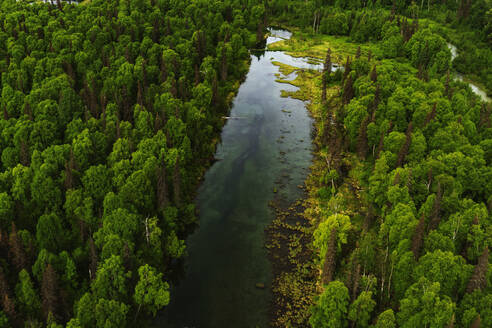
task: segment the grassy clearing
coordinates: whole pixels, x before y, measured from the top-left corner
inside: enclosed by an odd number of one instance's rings
[[[316,114],[314,113],[320,104],[321,76],[320,72],[314,70],[302,69],[274,61],[273,64],[279,67],[280,72],[285,76],[289,75],[293,72],[297,73],[296,79],[291,80],[287,80],[280,75],[277,75],[278,79],[275,82],[289,84],[298,88],[296,91],[288,91],[282,90],[281,95],[283,97],[289,97],[304,101],[311,101],[310,105],[307,106],[312,116]],[[338,88],[332,88],[327,89],[327,95],[338,93]]]
[[[303,101],[307,101],[312,100],[313,90],[317,88],[319,82],[318,78],[320,74],[318,72],[310,70],[299,70],[295,79],[293,80],[287,80],[279,79],[275,81],[288,84],[298,87],[297,91],[288,91],[282,90],[281,95],[283,97],[289,97]]]
[[[310,57],[323,60],[326,55],[327,49],[331,47],[332,53],[332,61],[339,64],[343,64],[348,56],[354,57],[360,44],[361,49],[361,53],[363,56],[367,56],[370,50],[374,56],[379,50],[371,43],[361,44],[351,43],[348,37],[323,35],[321,34],[313,34],[300,31],[301,30],[291,29],[293,31],[293,35],[291,39],[276,42],[272,44],[268,45],[268,50],[279,51],[284,51],[288,54],[294,57]]]

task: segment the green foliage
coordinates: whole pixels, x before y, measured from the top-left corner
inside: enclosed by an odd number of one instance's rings
[[[389,309],[383,312],[378,316],[376,324],[375,323],[374,328],[395,328],[396,326],[394,313],[392,309]]]
[[[12,222],[13,207],[13,203],[11,198],[7,193],[3,192],[4,193],[0,193],[0,217],[2,221],[1,224],[4,228],[8,226],[10,222]]]
[[[333,97],[328,104],[318,103],[317,95],[313,95],[315,116],[322,135],[316,137],[322,155],[316,161],[312,197],[316,197],[307,213],[313,214],[316,225],[313,233],[315,250],[322,255],[326,252],[331,229],[342,225],[326,218],[327,214],[342,213],[348,216],[346,242],[339,241],[334,275],[345,282],[352,300],[344,319],[351,319],[353,327],[438,327],[488,325],[491,286],[490,263],[482,257],[491,246],[490,209],[491,200],[490,167],[490,104],[484,103],[453,75],[455,69],[486,85],[490,84],[490,49],[484,44],[489,41],[480,29],[485,27],[491,4],[485,0],[472,3],[413,2],[402,0],[369,2],[355,1],[306,2],[280,17],[291,17],[295,24],[314,34],[350,35],[350,41],[369,42],[360,46],[365,50],[370,49],[376,61],[369,62],[363,52],[358,54],[360,58],[351,60],[349,75],[353,83],[354,95],[350,99]],[[447,42],[458,45],[458,56],[452,64]],[[332,92],[345,95],[347,82],[332,87]],[[321,13],[320,27],[316,31],[316,20],[315,9]],[[285,8],[294,2],[277,0],[277,6]],[[329,192],[331,182],[334,176],[337,188]],[[323,300],[320,296],[315,307],[320,310]]]
[[[120,300],[125,299],[128,289],[126,282],[130,275],[130,273],[126,273],[119,256],[112,255],[112,256],[104,261],[97,270],[96,278],[91,285],[92,292],[97,298],[102,299],[104,298],[109,299],[115,299]]]
[[[337,240],[337,248],[339,252],[343,244],[347,244],[347,235],[351,227],[350,219],[348,216],[341,214],[333,214],[320,223],[314,233],[314,246],[320,250],[320,258],[324,259],[331,233],[332,229],[336,228],[337,234],[336,233]]]
[[[135,288],[134,300],[140,306],[144,306],[144,308],[155,316],[156,312],[164,306],[165,306],[169,303],[170,295],[168,288],[169,288],[168,284],[162,281],[162,273],[157,273],[155,269],[147,265],[138,268],[139,280]]]
[[[313,328],[320,328],[324,327],[328,328],[342,328],[348,326],[347,317],[349,299],[348,290],[342,282],[338,281],[333,281],[328,284],[322,294],[320,295],[316,305],[312,308],[312,314],[309,321]]]
[[[4,327],[6,328],[10,327],[9,322],[7,317],[3,311],[0,311],[0,327]]]
[[[123,303],[113,300],[107,300],[101,297],[95,307],[95,312],[96,322],[98,327],[111,328],[126,327],[126,318],[129,308],[129,306]]]
[[[479,314],[484,326],[490,326],[490,274],[485,275],[489,286],[465,295],[467,282],[484,248],[491,245],[490,209],[492,189],[490,109],[478,101],[465,84],[445,76],[451,68],[480,81],[487,88],[492,90],[491,36],[492,30],[490,1],[358,1],[276,0],[265,3],[261,1],[111,1],[93,0],[83,4],[0,1],[0,220],[3,282],[14,300],[3,298],[0,326],[14,325],[88,327],[125,327],[139,307],[152,314],[169,303],[168,264],[186,253],[184,239],[194,221],[193,193],[215,147],[227,103],[244,74],[248,51],[261,37],[267,17],[313,32],[346,37],[340,40],[363,43],[363,55],[351,63],[354,94],[343,109],[329,108],[337,122],[330,147],[334,160],[318,180],[323,187],[314,194],[320,195],[320,223],[314,232],[314,245],[323,260],[331,230],[336,227],[338,259],[336,276],[347,281],[347,287],[336,280],[327,286],[314,308],[311,323],[317,327],[346,327],[349,319],[364,328],[377,318],[376,327],[395,327],[395,321],[391,306],[401,327],[450,325],[454,313],[456,325],[470,326]],[[63,299],[52,314],[44,318],[41,310],[51,299]],[[458,57],[451,63],[447,40],[459,46]],[[367,154],[354,161],[348,154],[358,147]],[[43,277],[48,263],[55,269],[48,284]],[[339,70],[329,79],[332,84],[342,79],[343,72]],[[364,277],[348,276],[360,264]],[[369,72],[377,66],[377,78]],[[74,307],[74,319],[68,317]]]
[[[89,293],[85,293],[78,301],[75,308],[76,317],[75,320],[74,325],[77,324],[83,327],[91,327],[95,326],[95,317],[94,308],[95,306],[93,296]]]
[[[32,317],[36,317],[40,309],[41,304],[37,293],[35,289],[32,281],[27,271],[23,269],[19,274],[19,282],[16,287],[16,292],[17,300],[21,303],[23,308],[22,312],[27,314]]]
[[[440,291],[444,294],[452,297],[458,293],[463,292],[472,271],[472,267],[465,264],[465,260],[459,256],[455,256],[450,252],[444,252],[437,250],[438,251],[428,253],[419,260],[418,266],[415,267],[415,278],[426,277],[429,281],[438,282],[440,285]]]
[[[449,49],[447,47],[445,40],[441,37],[432,33],[428,30],[424,29],[425,30],[418,31],[406,45],[406,49],[409,54],[410,60],[415,67],[419,67],[421,66],[426,69],[430,69],[435,72],[441,74],[445,73],[449,67],[451,56]]]
[[[390,249],[393,250],[397,248],[402,241],[410,239],[414,232],[417,222],[411,207],[403,203],[398,203],[391,213],[387,215],[384,222],[381,226],[380,234],[382,240],[387,240]]]
[[[151,314],[169,303],[168,263],[185,255],[185,238],[194,223],[194,191],[212,155],[229,101],[246,72],[249,48],[255,45],[257,32],[263,33],[266,8],[261,0],[249,1],[246,7],[237,0],[213,1],[110,1],[94,0],[78,4],[65,1],[46,2],[0,1],[0,228],[1,252],[6,254],[0,266],[5,278],[9,297],[5,314],[14,326],[124,327],[140,305]],[[49,263],[56,273],[45,279],[44,272]],[[140,282],[136,271],[140,267],[149,269],[142,273]],[[141,291],[147,286],[154,288],[147,294]],[[45,308],[52,312],[48,318]],[[69,318],[73,308],[75,317]]]
[[[358,327],[369,327],[371,317],[371,313],[372,313],[375,307],[376,303],[372,298],[372,292],[363,291],[357,298],[350,306],[349,310],[348,317],[351,321],[356,322]]]
[[[466,327],[471,325],[478,315],[480,315],[482,326],[487,327],[492,324],[492,296],[490,292],[476,290],[472,293],[465,295],[458,308],[458,318],[457,322],[461,323],[462,326]]]
[[[400,28],[393,23],[388,22],[383,26],[382,33],[382,40],[381,49],[385,58],[394,58],[399,57],[403,55],[403,50],[404,41],[402,36],[400,32]]]
[[[36,238],[39,246],[43,249],[56,253],[61,247],[63,243],[63,229],[61,225],[61,220],[56,214],[52,213],[43,215],[39,219],[36,229]]]
[[[401,300],[401,306],[400,311],[397,316],[400,327],[414,327],[418,326],[441,327],[445,326],[451,322],[453,314],[456,305],[446,296],[442,297],[439,296],[440,287],[439,283],[432,283],[422,277],[418,282],[411,286],[406,293],[405,298]]]
[[[320,32],[331,35],[348,35],[349,31],[349,27],[350,17],[348,13],[342,12],[335,12],[329,14],[323,18],[321,25]]]

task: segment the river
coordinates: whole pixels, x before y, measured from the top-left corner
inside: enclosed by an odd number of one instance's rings
[[[473,83],[467,80],[464,80],[463,76],[459,73],[455,71],[455,79],[462,81],[463,81],[469,85],[472,91],[476,94],[485,102],[491,102],[492,100],[490,97],[488,97],[487,93],[479,87]],[[458,53],[458,51],[457,47],[452,44],[448,43],[447,44],[448,48],[450,49],[451,55],[452,60],[453,60],[457,57]]]
[[[185,268],[185,277],[171,290],[171,303],[154,322],[154,327],[195,327],[199,328],[244,327],[268,327],[271,292],[272,271],[264,244],[264,228],[274,219],[274,214],[268,204],[276,194],[291,202],[303,194],[297,186],[302,184],[307,176],[312,159],[311,134],[313,123],[302,101],[290,98],[281,98],[281,90],[296,91],[296,87],[276,81],[279,68],[271,63],[277,61],[300,68],[321,69],[319,65],[308,63],[308,58],[294,58],[282,52],[266,51],[259,56],[251,55],[251,67],[234,100],[229,119],[223,128],[219,145],[215,156],[218,160],[207,172],[203,183],[198,192],[196,203],[199,210],[199,228],[187,239],[188,251]],[[267,44],[290,38],[291,34],[286,31],[271,30],[271,35],[267,40]],[[256,284],[264,284],[265,288],[257,288]],[[294,78],[296,73],[292,73],[288,78]]]

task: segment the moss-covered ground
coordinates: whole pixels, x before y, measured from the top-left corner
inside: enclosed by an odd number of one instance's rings
[[[334,63],[343,64],[348,56],[354,56],[356,53],[359,46],[361,47],[361,53],[363,56],[367,56],[371,50],[373,56],[376,55],[377,48],[370,43],[360,44],[353,43],[349,41],[349,37],[343,36],[334,36],[319,34],[314,34],[303,32],[298,29],[292,28],[293,36],[291,39],[279,41],[268,45],[268,50],[277,51],[284,51],[288,54],[294,57],[307,57],[324,60],[328,48],[331,48],[332,52],[332,62]]]

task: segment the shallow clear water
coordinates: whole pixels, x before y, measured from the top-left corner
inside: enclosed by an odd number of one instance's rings
[[[271,61],[277,61],[305,68],[320,68],[315,65],[308,64],[306,59],[290,57],[281,52],[266,52],[260,58],[253,56],[249,72],[236,97],[228,120],[223,129],[216,155],[219,160],[207,172],[196,201],[199,211],[200,226],[187,242],[189,255],[185,267],[185,278],[172,290],[171,303],[154,323],[154,327],[238,327],[268,327],[268,312],[272,296],[270,288],[272,277],[271,267],[264,244],[264,230],[274,217],[273,212],[268,205],[275,195],[274,190],[290,202],[300,197],[301,192],[298,187],[306,178],[312,158],[311,130],[312,122],[302,101],[281,97],[281,90],[295,91],[296,87],[275,82],[279,70]],[[257,283],[265,284],[265,289],[255,288]]]
[[[270,44],[280,41],[290,39],[292,35],[292,34],[290,31],[282,30],[271,29],[270,27],[269,32],[269,36],[266,43],[267,45]]]

